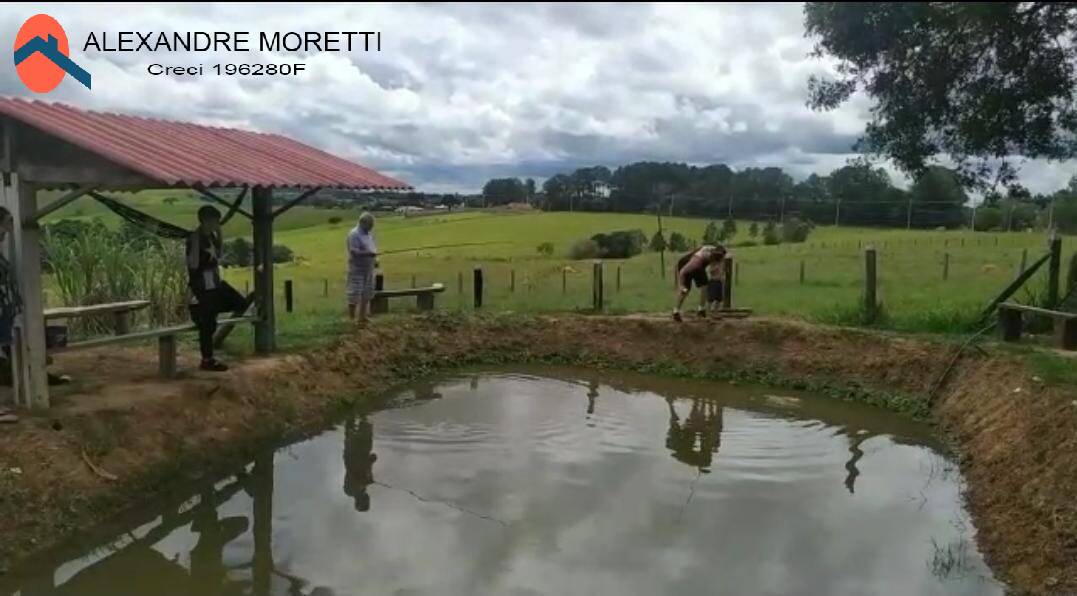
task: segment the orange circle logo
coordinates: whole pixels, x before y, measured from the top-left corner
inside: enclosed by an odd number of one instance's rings
[[[23,83],[31,90],[37,93],[46,93],[56,88],[63,79],[67,71],[55,61],[55,51],[65,57],[69,56],[69,42],[64,30],[58,21],[46,14],[37,14],[28,19],[18,31],[14,44],[16,71]]]

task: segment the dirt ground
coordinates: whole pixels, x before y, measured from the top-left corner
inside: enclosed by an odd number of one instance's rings
[[[982,548],[997,571],[1017,592],[1066,593],[1077,589],[1077,388],[1039,383],[1017,356],[992,349],[968,352],[955,366],[931,403],[926,399],[952,358],[955,345],[892,335],[757,318],[677,324],[647,317],[530,317],[503,315],[481,317],[438,314],[419,317],[388,317],[349,332],[332,346],[309,353],[250,360],[224,374],[186,372],[178,381],[156,380],[156,351],[137,348],[64,354],[52,368],[75,377],[75,382],[54,392],[55,408],[0,428],[0,543],[0,567],[168,490],[172,482],[222,472],[239,463],[260,442],[304,435],[324,428],[345,408],[376,396],[394,385],[441,369],[477,364],[548,362],[696,377],[736,379],[809,389],[842,398],[862,400],[925,416],[939,425],[959,453]],[[191,372],[194,360],[183,360],[180,367]]]

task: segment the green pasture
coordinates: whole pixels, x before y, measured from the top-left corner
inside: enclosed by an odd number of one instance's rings
[[[1029,265],[1047,250],[1044,234],[817,227],[806,243],[765,246],[748,234],[749,222],[740,222],[732,244],[753,240],[760,246],[734,248],[737,271],[734,288],[735,304],[761,313],[853,325],[863,290],[864,250],[871,245],[878,251],[879,295],[885,314],[880,326],[905,331],[959,332],[969,330],[978,311],[1017,275],[1024,251]],[[596,233],[639,228],[650,238],[659,225],[653,215],[629,214],[468,211],[408,217],[390,214],[379,218],[374,232],[381,252],[402,251],[379,259],[388,288],[444,283],[446,290],[438,299],[438,308],[472,310],[472,271],[481,266],[485,279],[484,309],[525,312],[552,312],[590,309],[592,297],[592,261],[573,261],[566,258],[571,244]],[[275,243],[289,246],[297,257],[294,263],[276,266],[279,321],[283,336],[319,335],[344,312],[345,238],[359,211],[296,207],[281,217],[276,226]],[[678,254],[666,253],[664,278],[661,254],[647,252],[631,259],[604,261],[606,309],[611,312],[668,311],[674,300],[672,268]],[[203,203],[185,191],[156,191],[121,196],[127,204],[184,227],[193,227],[195,210]],[[53,217],[99,217],[107,223],[119,220],[93,200],[82,199],[57,212]],[[663,216],[663,229],[699,241],[709,220]],[[250,236],[249,222],[238,215],[225,229],[228,236]],[[1039,272],[1017,299],[1028,300],[1045,286],[1045,272]],[[251,281],[250,270],[232,269],[225,276],[241,290]],[[285,280],[293,281],[294,313],[284,313],[283,288]],[[1064,259],[1077,252],[1077,237],[1064,240]],[[547,241],[555,247],[553,256],[540,255],[536,248]],[[400,299],[391,304],[394,311],[412,308],[412,302]],[[330,217],[342,217],[341,223],[329,224]]]

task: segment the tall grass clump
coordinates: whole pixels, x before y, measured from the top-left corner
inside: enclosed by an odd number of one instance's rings
[[[173,324],[183,319],[186,304],[187,282],[182,243],[128,230],[113,231],[101,226],[85,226],[74,233],[60,234],[46,228],[43,238],[45,269],[51,276],[51,293],[56,300],[49,306],[80,306],[139,299],[149,300],[151,306],[137,314],[139,318],[153,326]],[[71,320],[72,332],[82,335],[111,332],[113,323],[109,317],[85,317]]]

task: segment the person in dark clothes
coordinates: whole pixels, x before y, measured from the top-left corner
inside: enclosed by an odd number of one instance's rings
[[[378,457],[373,452],[373,428],[365,414],[345,421],[344,456],[345,474],[343,487],[345,494],[353,499],[353,506],[357,512],[370,511],[370,497],[367,491],[367,487],[374,482],[371,468]]]
[[[701,318],[706,316],[707,289],[709,281],[707,271],[710,266],[720,263],[726,257],[726,249],[719,245],[705,245],[681,257],[677,264],[677,300],[673,315],[674,320],[680,322],[682,318],[681,309],[693,283],[700,290],[700,302],[698,314]]]
[[[231,311],[242,312],[250,299],[245,299],[233,288],[223,281],[220,274],[220,258],[222,253],[223,241],[220,224],[221,214],[216,208],[206,205],[198,210],[199,227],[188,236],[186,248],[186,257],[191,295],[189,306],[192,322],[197,326],[201,356],[200,369],[210,371],[226,371],[228,367],[214,358],[213,340],[217,327],[218,313]]]

